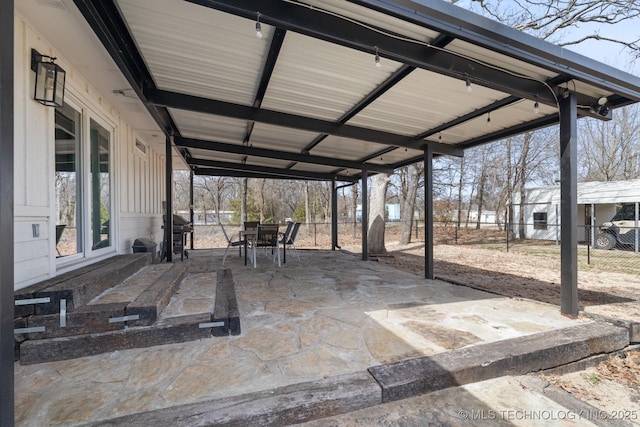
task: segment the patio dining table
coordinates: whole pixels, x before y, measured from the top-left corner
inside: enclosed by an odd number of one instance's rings
[[[250,241],[254,246],[257,239],[258,231],[257,229],[251,229],[249,230],[239,230],[239,236],[241,240],[244,240],[244,265],[247,266],[247,254]],[[286,263],[286,245],[283,245],[283,263]],[[277,243],[276,250],[280,251],[279,250],[280,243],[280,239],[277,239]],[[256,258],[254,255],[253,259],[254,269],[257,265]],[[283,234],[282,232],[278,234]],[[255,252],[255,245],[254,250]]]
[[[251,229],[249,230],[241,230],[239,231],[239,235],[241,240],[244,240],[244,264],[246,267],[247,263],[247,256],[248,244],[251,239],[251,242],[255,242],[258,233],[257,229]],[[255,268],[255,263],[254,266]]]

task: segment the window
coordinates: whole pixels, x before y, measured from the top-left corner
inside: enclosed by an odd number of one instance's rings
[[[545,212],[536,212],[533,214],[534,222],[534,229],[537,230],[547,230],[547,213]]]
[[[139,140],[137,138],[135,141],[135,146],[138,151],[138,153],[144,156],[146,156],[146,145]]]
[[[90,197],[91,203],[90,210],[91,242],[93,250],[111,246],[110,237],[111,232],[110,221],[110,202],[111,198],[110,179],[110,132],[91,118],[90,123],[90,178],[91,184]]]
[[[615,208],[617,208],[617,214],[613,217],[611,221],[635,221],[635,204],[625,204],[621,206],[619,205]]]

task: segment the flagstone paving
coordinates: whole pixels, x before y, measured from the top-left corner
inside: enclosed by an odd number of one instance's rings
[[[452,350],[592,322],[583,318],[572,320],[561,315],[558,307],[528,300],[504,297],[436,280],[429,280],[337,251],[300,251],[301,261],[291,257],[279,268],[264,256],[258,258],[258,266],[244,265],[244,259],[230,254],[224,267],[231,269],[236,286],[242,332],[239,336],[218,337],[191,342],[113,352],[79,359],[15,367],[16,425],[73,425],[181,404],[232,396],[356,372],[365,372],[368,367]],[[221,269],[223,250],[190,251],[188,261],[191,269],[163,316],[194,310],[206,310],[213,306],[217,270]]]

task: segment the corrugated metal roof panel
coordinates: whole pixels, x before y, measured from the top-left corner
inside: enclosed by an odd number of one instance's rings
[[[602,182],[583,182],[577,184],[577,204],[602,204],[633,203],[640,202],[640,179],[633,180]],[[558,185],[552,187],[546,187],[529,189],[525,190],[525,200],[527,204],[547,203],[560,204],[560,189]],[[519,193],[516,193],[514,203],[519,203]]]
[[[386,148],[386,146],[382,144],[332,136],[328,136],[318,145],[311,150],[311,154],[315,155],[338,158],[344,160],[358,160]]]
[[[331,173],[338,169],[338,168],[331,166],[326,166],[301,162],[299,162],[291,167],[292,170],[301,171],[309,171],[317,173]]]
[[[191,138],[204,139],[220,142],[226,142],[237,143],[241,142],[245,132],[247,122],[243,120],[232,119],[225,117],[205,114],[176,109],[168,109],[175,122],[182,136]]]
[[[415,70],[408,76],[364,110],[347,123],[392,132],[396,132],[411,136],[417,135],[455,118],[471,112],[490,103],[509,96],[501,92],[479,86],[474,85],[472,92],[467,93],[467,89],[464,81],[448,77],[423,70]],[[460,94],[465,101],[460,102]]]
[[[263,108],[319,118],[327,120],[337,120],[403,64],[382,58],[382,67],[376,69],[375,56],[290,32],[286,36],[265,97],[262,104]]]
[[[119,5],[158,87],[164,89],[248,105],[253,103],[262,67],[268,50],[273,28],[263,24],[263,38],[258,40],[252,23],[245,19],[186,2],[166,0],[118,0]]]
[[[493,51],[458,39],[456,39],[447,46],[446,50],[456,53],[466,58],[473,59],[484,64],[491,64],[491,67],[507,70],[518,75],[527,76],[539,81],[545,81],[557,75],[547,70]]]
[[[250,142],[251,145],[262,148],[275,149],[291,152],[300,152],[319,134],[311,132],[260,123],[255,123]]]
[[[191,153],[193,157],[199,159],[219,161],[226,162],[241,162],[245,156],[237,154],[219,152],[207,150],[188,148],[189,152]]]
[[[286,160],[272,159],[261,157],[247,156],[246,164],[278,168],[284,168],[288,166],[291,162]]]
[[[391,151],[380,156],[372,159],[367,162],[369,163],[378,164],[382,165],[391,163],[392,164],[403,162],[403,161],[421,156],[425,153],[420,150],[400,148],[396,148],[395,150]]]
[[[540,104],[539,107],[539,113],[535,113],[534,108],[534,102],[524,100],[481,116],[446,130],[437,135],[430,136],[427,140],[449,144],[460,143],[475,138],[533,120],[546,114],[553,114],[556,110],[552,107]]]
[[[317,10],[323,10],[333,14],[338,14],[354,21],[364,23],[365,25],[377,28],[383,28],[391,33],[426,42],[432,42],[439,34],[439,33],[411,23],[396,19],[368,8],[362,7],[352,2],[347,2],[343,0],[304,0],[306,4],[311,5]]]

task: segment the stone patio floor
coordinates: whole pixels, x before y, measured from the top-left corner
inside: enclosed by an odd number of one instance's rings
[[[586,318],[569,319],[561,315],[559,307],[533,301],[504,297],[436,280],[429,280],[372,262],[362,262],[358,256],[336,251],[299,251],[300,260],[288,253],[287,262],[280,268],[264,255],[259,256],[257,269],[243,263],[244,259],[232,253],[223,267],[221,263],[224,249],[189,251],[190,274],[184,281],[197,281],[197,292],[176,293],[169,309],[181,311],[176,307],[211,307],[210,295],[214,295],[216,271],[222,268],[231,269],[236,286],[242,331],[241,335],[107,353],[78,359],[15,367],[16,425],[29,426],[56,425],[78,425],[138,412],[258,391],[355,372],[364,372],[368,367],[397,361],[592,322]],[[205,295],[206,283],[211,283],[211,294]],[[198,298],[208,299],[198,305]]]

